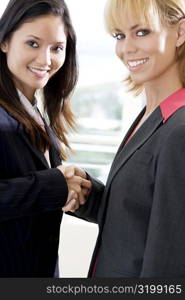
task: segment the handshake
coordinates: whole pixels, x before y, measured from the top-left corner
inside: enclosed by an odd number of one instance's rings
[[[87,198],[91,190],[92,186],[92,185],[91,181],[87,179],[87,176],[84,170],[75,166],[65,166],[61,165],[57,167],[63,174],[66,180],[68,188],[69,194],[68,192],[68,197],[65,206],[61,209],[65,212],[69,212],[67,211],[73,212],[77,210],[80,206],[81,205],[85,204]]]

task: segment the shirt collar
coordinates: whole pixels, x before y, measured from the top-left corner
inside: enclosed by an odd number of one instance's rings
[[[168,97],[160,103],[160,107],[163,118],[163,123],[165,123],[168,119],[171,116],[180,108],[184,106],[185,106],[185,88],[182,88],[180,89]]]
[[[37,100],[34,94],[34,99],[32,104],[25,95],[18,89],[17,90],[18,94],[21,102],[22,104],[30,107],[36,107],[37,105]]]
[[[37,100],[35,96],[33,97],[35,97],[33,103],[33,104],[29,101],[19,89],[17,89],[18,94],[20,99],[20,101],[25,109],[28,113],[40,126],[44,126],[43,123],[43,121],[38,111],[37,104]]]

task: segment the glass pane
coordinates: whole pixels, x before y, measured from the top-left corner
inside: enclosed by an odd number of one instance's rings
[[[124,76],[125,71],[116,57],[114,53],[115,40],[106,33],[104,26],[103,13],[105,0],[101,0],[89,1],[79,0],[78,3],[74,0],[69,0],[68,3],[73,21],[77,34],[78,45],[79,69],[80,76],[78,84],[72,100],[74,110],[77,117],[78,125],[78,132],[71,137],[72,145],[76,152],[71,158],[70,163],[72,162],[81,166],[92,175],[98,177],[105,182],[110,164],[115,154],[119,140],[119,137],[122,130],[122,117],[123,103],[121,95],[122,86],[121,81]],[[84,13],[79,16],[78,12],[83,9]]]

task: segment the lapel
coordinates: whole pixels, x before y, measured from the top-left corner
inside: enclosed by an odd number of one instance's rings
[[[45,129],[47,133],[50,138],[51,142],[51,146],[49,151],[50,155],[50,159],[51,167],[55,167],[61,164],[60,150],[59,147],[58,143],[57,138],[53,131],[47,124],[44,118],[43,120],[45,125]]]
[[[101,208],[99,212],[99,220],[101,220],[103,226],[104,221],[102,222],[104,219],[106,211],[107,201],[107,194],[108,196],[110,186],[113,179],[119,170],[131,157],[136,151],[139,148],[150,138],[163,122],[163,117],[161,113],[160,107],[157,107],[155,110],[149,117],[136,132],[127,144],[125,144],[132,131],[136,125],[143,115],[145,110],[145,107],[142,111],[132,125],[129,130],[119,148],[112,165],[110,171],[107,181],[106,186],[105,192],[103,197],[102,202]]]
[[[30,149],[35,156],[40,160],[44,167],[45,168],[49,168],[49,166],[45,157],[43,153],[44,152],[42,152],[35,147],[30,141],[27,134],[26,133],[22,124],[19,124],[18,128],[18,132],[19,134],[26,144]]]
[[[125,143],[132,133],[132,132],[140,120],[143,116],[145,112],[146,108],[147,107],[144,107],[137,117],[132,124],[128,130],[125,136],[118,149],[117,153],[115,157],[115,159],[124,146]]]
[[[142,125],[133,136],[128,143],[128,144],[124,145],[127,139],[137,123],[141,118],[143,114],[143,110],[131,127],[123,141],[120,147],[112,165],[108,180],[107,179],[107,184],[108,186],[111,182],[113,178],[119,170],[128,160],[136,151],[138,149],[148,140],[161,124],[163,120],[163,117],[161,113],[160,107],[157,107],[153,113],[151,115]]]
[[[61,164],[60,150],[57,142],[57,138],[52,130],[47,124],[45,120],[45,119],[42,118],[45,126],[45,129],[47,133],[51,140],[51,146],[49,150],[51,167],[56,167]],[[29,138],[24,129],[23,125],[17,121],[18,123],[17,131],[18,133],[25,143],[36,157],[38,159],[39,159],[43,166],[43,167],[48,169],[49,167],[48,163],[45,157],[43,152],[42,152],[38,149],[31,143]],[[11,118],[15,119],[14,115],[11,112],[7,111],[7,112]]]
[[[49,150],[50,159],[51,167],[55,167],[61,164],[60,152],[59,151],[56,140],[56,137],[50,127],[44,122],[46,131],[49,136],[51,140],[51,146]],[[24,129],[22,124],[19,124],[18,132],[26,144],[37,158],[40,160],[43,165],[44,168],[49,168],[48,162],[47,161],[44,155],[44,153],[37,149],[30,141]]]

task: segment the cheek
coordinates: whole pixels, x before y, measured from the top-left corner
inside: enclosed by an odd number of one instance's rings
[[[59,70],[63,65],[65,61],[65,57],[66,59],[65,53],[63,56],[55,60],[54,67],[55,72]]]
[[[143,50],[147,53],[153,55],[162,55],[166,53],[170,50],[171,51],[174,45],[174,41],[171,39],[167,39],[167,37],[165,36],[161,36],[161,37],[153,39],[146,43],[144,41],[144,43],[140,45]]]
[[[28,60],[27,54],[26,56],[23,52],[22,52],[18,50],[16,51],[12,51],[12,48],[7,54],[7,64],[9,68],[12,67],[16,67],[17,65],[17,68],[24,66]]]
[[[142,41],[138,47],[138,49],[139,49],[145,53],[149,55],[156,54],[154,53],[159,52],[159,42],[157,41]]]
[[[11,54],[11,52],[10,52],[8,53],[7,54],[7,58],[6,56],[7,61],[7,65],[10,71],[16,71],[14,69],[16,68],[17,62],[16,56],[15,54],[13,59],[13,56]]]
[[[115,47],[115,52],[118,57],[118,58],[122,59],[122,49],[121,44],[118,40]]]

